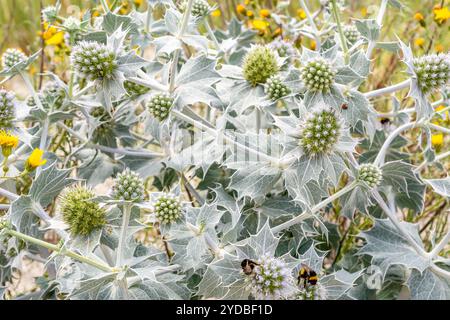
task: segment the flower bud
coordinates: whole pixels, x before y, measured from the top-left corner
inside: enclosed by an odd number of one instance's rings
[[[380,184],[382,179],[382,173],[381,169],[377,166],[372,164],[363,164],[359,167],[358,176],[358,180],[366,183],[367,185],[370,189],[374,188]]]
[[[0,89],[0,129],[3,128],[8,128],[12,127],[12,120],[14,119],[15,115],[14,104],[15,94],[12,92],[7,91],[2,89]]]
[[[81,77],[83,77],[93,81],[96,80],[101,80],[105,78],[111,78],[114,72],[117,68],[116,54],[104,44],[91,41],[82,41],[77,45],[75,46],[71,55],[71,60],[74,67]]]
[[[433,90],[437,90],[445,86],[449,82],[450,74],[450,60],[448,55],[440,53],[442,54],[435,54],[429,55],[414,59],[413,63],[418,82],[422,92],[426,94]]]
[[[158,197],[154,204],[154,210],[156,218],[160,221],[161,224],[168,224],[173,223],[180,219],[182,215],[182,211],[181,204],[178,198],[171,194],[166,194]]]
[[[126,170],[118,174],[114,184],[112,196],[115,200],[132,201],[138,202],[143,200],[144,196],[144,185],[143,181],[136,172],[132,171],[128,168]]]
[[[4,53],[2,57],[2,65],[3,69],[8,69],[13,67],[19,63],[27,60],[28,58],[21,50],[13,48],[8,48]]]
[[[152,97],[152,98],[147,104],[149,111],[152,116],[160,121],[164,120],[169,116],[170,110],[173,104],[174,100],[174,99],[169,96],[168,94],[164,93],[159,93]]]
[[[283,97],[284,97],[290,93],[290,89],[283,83],[279,77],[275,75],[269,78],[266,83],[265,88],[266,95],[272,100],[275,101]]]
[[[343,32],[345,37],[351,45],[355,43],[360,39],[361,35],[355,25],[351,24],[349,25],[345,25],[343,28]]]
[[[336,72],[333,68],[330,62],[320,57],[312,60],[307,63],[300,71],[303,82],[309,91],[322,91],[326,92],[329,91],[334,82]]]

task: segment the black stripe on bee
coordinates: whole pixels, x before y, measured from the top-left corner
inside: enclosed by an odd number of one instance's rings
[[[241,263],[241,267],[243,272],[247,275],[251,275],[252,274],[255,267],[256,266],[259,264],[249,259],[244,259]]]
[[[298,283],[299,285],[303,279],[304,283],[304,287],[305,286],[308,284],[312,285],[316,285],[318,280],[318,276],[317,273],[306,265],[302,264],[302,266],[298,274]]]

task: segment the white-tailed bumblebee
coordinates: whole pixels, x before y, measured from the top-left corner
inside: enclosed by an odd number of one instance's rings
[[[308,266],[304,264],[302,264],[302,266],[298,274],[298,284],[300,284],[303,278],[305,288],[308,284],[312,285],[316,285],[318,280],[318,276],[317,273]]]
[[[241,263],[242,271],[243,269],[244,274],[249,275],[251,275],[252,274],[255,267],[255,266],[259,265],[259,264],[249,259],[244,259]]]

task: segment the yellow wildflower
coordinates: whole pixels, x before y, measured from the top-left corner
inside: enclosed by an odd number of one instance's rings
[[[266,18],[270,17],[271,13],[270,14],[270,10],[266,9],[261,9],[259,12],[260,17],[265,18]]]
[[[439,112],[447,108],[445,105],[439,105],[439,106],[435,108],[436,112]],[[449,121],[450,119],[450,113],[447,109],[447,111],[445,111],[445,119],[443,120]]]
[[[437,8],[433,10],[434,12],[435,17],[433,18],[439,23],[443,23],[450,19],[450,11],[447,6],[443,8]]]
[[[362,17],[366,17],[368,13],[368,11],[366,7],[362,7],[361,9],[361,13]]]
[[[215,9],[217,10],[212,11],[211,15],[214,17],[220,17],[221,15],[221,10],[219,9]]]
[[[316,50],[316,42],[313,40],[311,40],[310,45],[310,49],[312,50]]]
[[[431,142],[433,146],[438,146],[442,145],[444,141],[444,137],[443,133],[439,133],[437,134],[433,134],[431,138]]]
[[[261,32],[265,32],[267,29],[269,25],[269,23],[267,21],[255,19],[251,23],[252,28]]]
[[[130,10],[129,3],[125,1],[124,0],[121,4],[121,6],[119,10],[119,13],[122,15],[126,15]]]
[[[422,21],[424,20],[424,16],[419,12],[418,12],[414,15],[414,19],[418,21]]]
[[[297,12],[297,17],[302,20],[306,19],[307,15],[306,17],[306,12],[302,9],[298,9]]]
[[[246,10],[245,6],[241,4],[238,4],[236,7],[236,11],[241,14],[245,14]]]
[[[134,4],[136,7],[140,7],[142,5],[143,1],[141,0],[133,0]]]
[[[422,47],[424,45],[425,41],[423,38],[418,38],[414,40],[414,44],[417,46]]]
[[[436,44],[435,49],[435,50],[437,53],[441,53],[444,52],[444,46],[441,44]]]
[[[8,156],[12,154],[12,149],[17,147],[19,142],[19,141],[18,137],[11,134],[11,132],[3,130],[0,130],[0,146],[2,149],[2,153],[4,157],[10,157]]]
[[[40,149],[36,148],[32,152],[28,158],[25,165],[25,168],[27,172],[31,172],[35,170],[38,167],[44,165],[47,161],[47,160],[42,158],[44,151]]]
[[[255,16],[254,15],[253,11],[249,10],[246,12],[247,17],[251,18],[251,17]]]

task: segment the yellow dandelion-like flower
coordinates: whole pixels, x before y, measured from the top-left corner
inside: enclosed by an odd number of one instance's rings
[[[419,12],[418,12],[414,15],[414,19],[417,21],[422,21],[424,20],[424,16]]]
[[[211,15],[214,17],[220,17],[221,15],[222,14],[220,9],[215,9],[217,10],[212,11]]]
[[[414,44],[417,46],[422,47],[424,45],[425,41],[423,38],[418,38],[414,40]]]
[[[444,52],[444,46],[441,44],[436,44],[435,49],[435,50],[437,53],[441,53]]]
[[[134,4],[136,7],[140,7],[142,5],[143,1],[144,0],[133,0]]]
[[[254,16],[254,12],[250,10],[249,9],[246,13],[246,16],[250,18]]]
[[[44,151],[40,149],[36,148],[32,152],[28,158],[25,165],[26,171],[30,172],[34,171],[37,167],[44,165],[47,161],[47,160],[42,158],[44,153]]]
[[[433,10],[435,16],[434,17],[435,21],[436,21],[439,23],[443,23],[450,19],[450,11],[447,6],[443,8],[437,8]]]
[[[298,9],[297,12],[297,17],[302,20],[306,19],[307,16],[305,11],[302,9]]]
[[[269,25],[269,23],[267,21],[255,19],[251,23],[252,28],[259,31],[263,32],[266,31]]]
[[[439,133],[437,134],[433,134],[431,138],[431,142],[433,146],[440,146],[442,145],[444,141],[444,137],[443,133]]]
[[[311,40],[310,45],[310,49],[312,50],[316,50],[316,46],[317,46],[316,42],[313,40]]]
[[[61,44],[64,43],[64,32],[60,31],[62,32],[58,32],[51,37],[45,41],[46,45],[52,45],[56,46]]]
[[[18,137],[12,134],[8,130],[8,132],[4,130],[0,130],[0,146],[2,150],[2,153],[4,157],[10,157],[8,156],[12,154],[12,149],[17,147],[19,143],[19,141]]]
[[[360,9],[362,17],[366,17],[368,13],[368,11],[367,7],[363,7]]]
[[[245,6],[241,4],[238,4],[236,7],[236,11],[241,14],[245,14],[246,10]]]
[[[270,17],[271,13],[270,14],[270,10],[266,9],[261,9],[259,12],[260,17],[265,18],[266,18]]]

